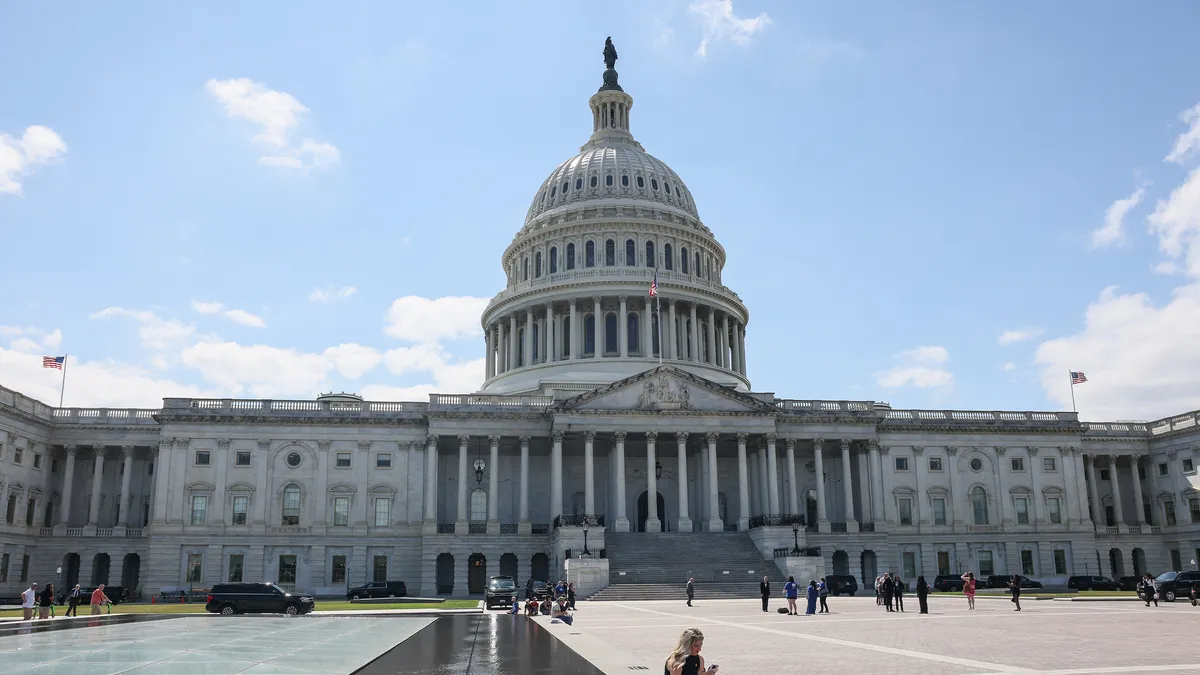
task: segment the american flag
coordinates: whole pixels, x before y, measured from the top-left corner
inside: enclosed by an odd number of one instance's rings
[[[658,292],[657,279],[657,270],[655,270],[654,277],[649,289],[649,296],[653,297],[657,296]]]
[[[43,356],[43,367],[63,370],[66,356]]]
[[[1073,385],[1080,384],[1084,383],[1088,381],[1086,376],[1083,372],[1079,371],[1070,371],[1071,383]]]

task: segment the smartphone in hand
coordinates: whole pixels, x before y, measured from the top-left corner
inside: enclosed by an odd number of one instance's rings
[[[706,673],[714,673],[718,670],[719,666],[718,664],[712,664],[706,669]]]

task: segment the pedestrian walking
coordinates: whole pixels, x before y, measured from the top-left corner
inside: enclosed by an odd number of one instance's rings
[[[829,609],[827,603],[827,598],[829,594],[828,584],[827,586],[826,578],[822,577],[818,585],[818,594],[820,605],[820,609],[819,613],[829,613]]]
[[[80,584],[77,583],[68,595],[68,608],[65,616],[77,616],[77,608],[81,600],[81,595],[82,593]]]
[[[893,601],[894,583],[889,572],[883,576],[881,587],[881,591],[886,609],[887,612],[893,612]]]
[[[53,583],[48,583],[39,596],[38,619],[46,619],[50,618],[54,600],[54,592]]]
[[[1146,607],[1149,607],[1152,601],[1157,608],[1158,604],[1158,596],[1155,579],[1147,572],[1139,582],[1139,590],[1145,602]]]
[[[1011,591],[1011,601],[1016,604],[1015,611],[1021,611],[1020,598],[1021,590],[1020,583],[1020,579],[1018,575],[1013,575],[1008,585]]]
[[[574,583],[569,583],[567,589],[567,601],[569,609],[573,611],[577,608],[575,606],[576,600],[576,591]]]
[[[784,587],[788,608],[788,615],[797,615],[797,602],[799,590],[798,585],[795,583],[794,576],[789,576],[788,580]]]
[[[817,588],[815,580],[810,580],[810,583],[807,589],[807,600],[806,615],[813,615],[816,613],[817,595]]]
[[[31,583],[30,587],[21,593],[22,603],[22,608],[23,620],[28,621],[33,620],[33,615],[38,588],[37,583]]]
[[[101,604],[111,604],[111,600],[104,593],[105,584],[101,584],[92,592],[90,600],[91,615],[97,615],[101,614]]]
[[[768,611],[768,606],[771,593],[769,579],[766,575],[765,575],[760,583],[760,590],[762,609],[763,613]]]
[[[928,614],[927,598],[929,593],[929,587],[923,576],[918,576],[916,589],[919,605],[919,614]]]
[[[694,586],[694,578],[689,578],[686,586],[687,602],[687,607],[693,607],[692,603],[694,599],[694,595],[695,591]]]
[[[963,586],[963,592],[966,596],[968,600],[968,610],[975,610],[976,580],[973,572],[968,572],[961,577],[964,583]]]
[[[527,582],[525,589],[525,600],[527,601],[533,598],[534,594],[534,589],[533,587],[534,581],[531,576],[531,578],[527,580]],[[75,588],[78,589],[78,584]]]
[[[903,601],[903,594],[905,586],[905,582],[900,579],[897,575],[893,574],[893,600],[896,611],[900,612],[904,612]]]
[[[883,577],[881,576],[877,576],[874,581],[874,587],[876,598],[876,602],[877,606],[883,606],[883,600],[882,589]]]

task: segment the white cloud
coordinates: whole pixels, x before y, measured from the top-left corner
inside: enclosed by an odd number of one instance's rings
[[[1190,155],[1200,148],[1200,104],[1197,105],[1181,113],[1178,118],[1189,125],[1188,129],[1178,137],[1172,151],[1166,156],[1165,160],[1170,162],[1181,163]]]
[[[949,359],[949,352],[942,346],[923,346],[915,349],[903,351],[896,354],[897,365],[890,369],[876,373],[876,379],[879,386],[891,389],[909,386],[920,388],[944,388],[954,385],[954,375],[944,368]]]
[[[266,322],[262,317],[241,309],[231,309],[225,310],[223,303],[215,302],[194,301],[190,304],[195,312],[207,315],[220,314],[229,320],[247,327],[266,328]]]
[[[162,319],[153,312],[145,310],[134,310],[118,307],[110,307],[92,314],[90,319],[129,318],[139,325],[139,336],[144,346],[158,350],[168,350],[179,347],[189,341],[195,333],[195,327],[174,319]]]
[[[672,45],[674,41],[675,33],[673,29],[669,27],[662,27],[656,35],[653,44],[656,49],[661,50],[666,49]]]
[[[1002,369],[1007,372],[1015,371],[1017,367],[1015,363],[1011,361],[1003,363]]]
[[[63,400],[65,407],[127,407],[160,408],[164,397],[213,397],[225,394],[160,377],[143,368],[109,360],[82,361],[70,355],[67,362],[66,392]],[[50,405],[58,405],[63,374],[56,370],[43,369],[39,354],[24,353],[0,347],[0,373],[4,373],[2,385]]]
[[[708,49],[712,43],[726,39],[743,46],[748,45],[752,36],[771,23],[769,16],[764,12],[753,18],[742,18],[735,14],[732,0],[692,0],[688,10],[700,20],[703,30],[703,37],[695,53],[697,57],[703,59],[707,57]]]
[[[219,302],[211,302],[193,301],[191,304],[192,308],[197,312],[201,314],[214,314],[220,312],[223,307],[223,304]]]
[[[324,289],[314,289],[309,296],[309,300],[313,302],[326,302],[348,298],[356,293],[357,289],[353,286],[348,285],[339,287],[328,287]]]
[[[67,151],[67,147],[61,136],[48,127],[37,125],[26,127],[20,139],[4,133],[0,133],[0,194],[22,195],[22,184],[18,178],[32,174],[37,167],[52,162]]]
[[[1125,216],[1142,201],[1145,193],[1145,187],[1138,187],[1130,196],[1113,202],[1106,211],[1103,226],[1091,231],[1091,243],[1093,247],[1100,248],[1120,244],[1125,241],[1124,224]]]
[[[245,119],[261,128],[253,138],[257,142],[280,150],[276,153],[260,157],[259,163],[268,166],[296,169],[325,168],[340,162],[340,152],[335,146],[327,142],[306,138],[297,145],[291,144],[291,137],[309,110],[290,94],[268,88],[247,78],[225,80],[210,80],[205,84],[210,93],[223,104],[229,117]]]
[[[1045,332],[1040,328],[1025,328],[1005,331],[998,337],[998,344],[1004,346],[1015,343],[1022,342],[1038,337]]]
[[[6,326],[0,326],[0,335],[16,338],[10,344],[12,349],[29,353],[44,352],[44,355],[55,355],[62,342],[62,330],[45,331],[32,327]]]
[[[344,344],[316,353],[306,352],[266,345],[245,345],[227,341],[195,344],[184,349],[181,354],[183,364],[197,371],[201,377],[231,395],[249,395],[266,398],[288,396],[313,397],[330,386],[330,376],[336,373],[348,379],[357,379],[377,365],[381,358],[377,350],[357,344]]]
[[[487,305],[488,299],[465,296],[450,296],[432,299],[415,296],[407,296],[396,299],[387,312],[385,333],[390,336],[417,343],[433,343],[472,335],[481,334],[480,315]]]
[[[1189,173],[1182,184],[1173,190],[1167,199],[1158,201],[1155,210],[1148,219],[1150,232],[1158,236],[1160,249],[1174,264],[1181,261],[1186,274],[1194,278],[1200,278],[1200,168],[1196,168]],[[1171,269],[1177,269],[1173,263]]]

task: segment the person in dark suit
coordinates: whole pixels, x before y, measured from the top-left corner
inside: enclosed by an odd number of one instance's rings
[[[762,582],[760,582],[760,591],[762,603],[762,611],[767,613],[770,596],[771,594],[769,581],[767,576],[764,576]]]
[[[533,586],[534,580],[531,578],[527,580],[525,592],[525,600],[527,601],[533,598],[534,594],[534,588]]]
[[[886,609],[886,611],[891,612],[893,611],[893,604],[894,582],[892,576],[889,574],[885,574],[882,586],[882,593]]]
[[[927,597],[929,593],[929,587],[923,576],[919,576],[916,585],[916,591],[918,596],[919,608],[919,614],[928,614]]]
[[[896,611],[904,612],[903,601],[904,582],[897,575],[893,575],[893,590],[894,604]]]
[[[686,586],[687,600],[687,606],[691,608],[694,597],[694,578],[689,578]]]

